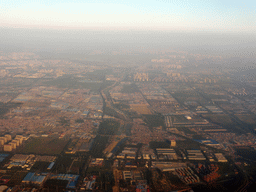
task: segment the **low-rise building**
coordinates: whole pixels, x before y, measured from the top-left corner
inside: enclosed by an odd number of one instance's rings
[[[214,154],[218,162],[228,162],[228,161],[224,156],[222,153],[216,153]]]

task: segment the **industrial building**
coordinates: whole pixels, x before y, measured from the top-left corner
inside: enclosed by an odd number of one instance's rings
[[[187,167],[186,163],[179,163],[163,161],[153,161],[152,164],[152,168],[157,168],[163,171],[173,171],[178,168],[182,168]]]
[[[41,186],[46,179],[46,175],[37,174],[32,172],[29,172],[22,181],[23,184],[33,184],[39,186]]]
[[[206,158],[201,151],[202,150],[195,149],[197,150],[187,150],[187,156],[189,160],[206,160]]]
[[[218,162],[228,162],[228,161],[224,156],[222,153],[216,153],[214,154]]]
[[[157,148],[156,151],[157,155],[159,160],[178,160],[178,157],[174,149],[170,148]]]
[[[117,155],[117,158],[122,159],[124,159],[126,155],[122,153],[121,153]]]
[[[143,153],[143,155],[142,155],[144,160],[150,160],[150,154],[147,154]]]
[[[120,154],[117,155],[117,159],[118,158],[124,159],[126,157],[128,159],[136,159],[137,153],[137,148],[125,147]]]
[[[55,163],[56,162],[51,162],[49,166],[48,165],[47,170],[51,170]]]
[[[123,171],[123,178],[126,180],[141,180],[142,178],[141,172],[139,171]]]

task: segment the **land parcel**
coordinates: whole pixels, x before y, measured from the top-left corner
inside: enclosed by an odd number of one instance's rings
[[[68,142],[68,140],[65,140],[52,137],[33,137],[29,139],[29,140],[26,144],[21,150],[20,152],[26,154],[36,154],[53,155],[57,155],[61,153]]]
[[[148,114],[152,114],[147,105],[143,104],[130,104],[130,108],[134,111],[135,111],[139,114],[147,115]]]

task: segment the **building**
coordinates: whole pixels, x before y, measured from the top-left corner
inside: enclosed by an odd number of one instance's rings
[[[29,172],[22,181],[22,183],[27,184],[33,184],[39,186],[41,186],[46,179],[46,175],[42,175],[30,172]]]
[[[187,150],[187,154],[189,154],[187,156],[189,160],[206,160],[206,158],[201,151],[202,150]]]
[[[117,158],[122,159],[124,159],[126,155],[122,153],[121,153],[117,155]]]
[[[143,159],[146,160],[150,160],[150,154],[143,153]]]
[[[4,140],[4,144],[5,143],[7,142],[7,138],[5,137],[0,137],[0,140]]]
[[[127,154],[126,158],[129,159],[134,159],[135,161],[136,157],[136,154]]]
[[[11,142],[8,144],[12,145],[12,149],[16,149],[16,142]]]
[[[171,140],[171,147],[176,147],[176,140]]]
[[[13,138],[12,137],[10,134],[6,134],[5,137],[6,139],[7,137],[7,141],[9,141]]]
[[[178,160],[178,157],[174,149],[170,148],[157,148],[156,150],[158,157],[159,160],[168,160],[166,159],[171,160]]]
[[[148,73],[136,73],[134,76],[134,81],[149,81]]]
[[[5,141],[4,138],[0,138],[0,145],[4,145]]]
[[[55,163],[56,162],[51,162],[49,166],[48,165],[47,170],[51,170]]]
[[[132,179],[132,175],[131,171],[123,171],[123,176],[124,180]]]
[[[4,151],[10,152],[11,150],[12,152],[12,145],[10,144],[5,144],[4,147]]]
[[[218,162],[228,162],[228,160],[224,157],[222,153],[216,153],[214,154]]]
[[[16,147],[18,147],[20,143],[20,141],[15,139],[11,141],[15,143],[16,143]]]
[[[24,137],[21,135],[16,135],[15,140],[19,140],[21,145],[22,141],[23,143]]]

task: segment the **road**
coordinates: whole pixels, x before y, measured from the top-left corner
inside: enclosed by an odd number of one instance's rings
[[[131,119],[124,113],[120,110],[114,107],[113,104],[112,100],[110,100],[107,96],[104,91],[110,90],[112,88],[118,84],[123,78],[122,76],[119,81],[117,81],[113,84],[105,88],[100,91],[102,96],[105,103],[105,107],[107,107],[117,112],[122,119],[128,122],[131,122]]]

